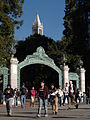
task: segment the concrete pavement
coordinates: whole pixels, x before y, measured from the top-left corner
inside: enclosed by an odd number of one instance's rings
[[[5,106],[0,106],[0,120],[33,120],[35,119],[48,120],[46,119],[51,120],[57,120],[55,119],[60,120],[58,119],[63,120],[90,120],[90,103],[89,105],[85,105],[81,104],[80,106],[79,104],[79,109],[75,109],[75,108],[76,107],[72,106],[71,110],[67,110],[67,106],[63,106],[59,107],[59,111],[57,115],[53,115],[51,109],[51,107],[48,108],[48,110],[49,116],[46,118],[45,119],[43,112],[44,114],[44,110],[42,110],[42,114],[41,118],[37,118],[37,114],[38,108],[36,107],[34,108],[33,106],[32,108],[28,107],[27,107],[23,109],[20,107],[13,108],[13,113],[12,117],[8,117],[6,111]]]

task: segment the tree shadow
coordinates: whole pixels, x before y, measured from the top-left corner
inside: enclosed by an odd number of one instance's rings
[[[83,109],[88,110],[89,109],[90,111],[90,107],[88,108],[77,108],[79,109]]]
[[[15,112],[13,113],[20,114],[37,114],[37,112],[24,112],[20,111],[22,112]]]
[[[36,119],[38,117],[36,116],[29,116],[21,115],[17,115],[7,116],[6,114],[2,114],[2,116],[0,113],[0,117],[9,118],[29,118]]]
[[[53,118],[57,118],[55,119],[62,118],[67,118],[71,119],[74,118],[78,118],[76,117],[72,117],[68,116],[70,117],[66,116],[67,117],[63,116],[65,117],[61,116],[57,116],[55,117],[51,117]]]
[[[15,118],[31,118],[34,119],[38,117],[36,116],[30,116],[18,115],[13,115],[10,117]]]

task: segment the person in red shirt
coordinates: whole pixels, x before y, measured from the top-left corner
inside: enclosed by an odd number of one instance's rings
[[[35,101],[36,92],[34,88],[35,87],[32,87],[31,94],[31,99],[30,106],[34,106],[35,104],[34,105]]]

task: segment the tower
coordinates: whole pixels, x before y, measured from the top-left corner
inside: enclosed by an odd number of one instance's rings
[[[43,25],[40,21],[39,15],[40,14],[36,13],[36,17],[34,23],[32,25],[32,35],[37,34],[43,35]]]

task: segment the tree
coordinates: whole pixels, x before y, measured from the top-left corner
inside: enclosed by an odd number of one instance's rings
[[[18,41],[16,47],[16,51],[17,51],[15,55],[18,59],[19,61],[20,62],[24,60],[26,56],[32,54],[36,51],[37,47],[42,46],[45,50],[46,54],[53,59],[54,59],[55,63],[58,65],[60,65],[60,60],[62,56],[62,52],[59,50],[61,50],[60,45],[61,44],[60,41],[54,41],[54,40],[43,35],[43,36],[36,34],[34,35],[30,35],[32,36],[27,37],[25,41]]]
[[[22,13],[23,13],[22,8],[22,6],[24,2],[24,0],[0,0],[0,65],[2,65],[7,66],[9,63],[11,52],[11,48],[12,44],[14,41],[14,29],[15,27],[18,28],[22,25],[23,21],[22,20],[18,21],[20,20],[16,20],[20,17],[21,17]]]
[[[18,41],[16,47],[16,51],[15,58],[16,56],[20,63],[21,62],[25,59],[27,55],[31,55],[35,52],[36,52],[37,47],[43,46],[42,47],[44,48],[47,55],[54,60],[55,64],[59,67],[60,67],[62,54],[61,49],[60,47],[61,43],[60,41],[54,41],[54,40],[43,35],[43,36],[36,34],[34,35],[30,35],[32,36],[27,37],[25,41]],[[21,85],[22,83],[22,79],[24,82],[27,81],[27,87],[30,87],[33,83],[34,82],[35,84],[36,90],[39,83],[41,79],[46,80],[45,82],[49,85],[48,86],[52,83],[50,82],[54,82],[57,87],[58,85],[58,73],[54,70],[47,66],[38,64],[34,64],[36,65],[32,65],[24,67],[21,71]]]
[[[89,45],[87,40],[86,40],[88,37],[88,14],[90,11],[90,2],[85,0],[66,0],[65,5],[65,9],[64,24],[65,30],[63,32],[64,36],[63,37],[62,43],[66,46],[64,46],[64,51],[68,52],[67,53],[68,58],[70,62],[71,67],[69,68],[73,69],[74,68],[73,63],[76,63],[73,61],[77,61],[78,64],[78,59],[82,59],[84,62],[84,66],[86,69],[86,73],[89,66],[88,66],[89,64],[85,62],[89,60],[86,59],[90,57],[85,55],[89,55],[89,51],[88,47]]]

